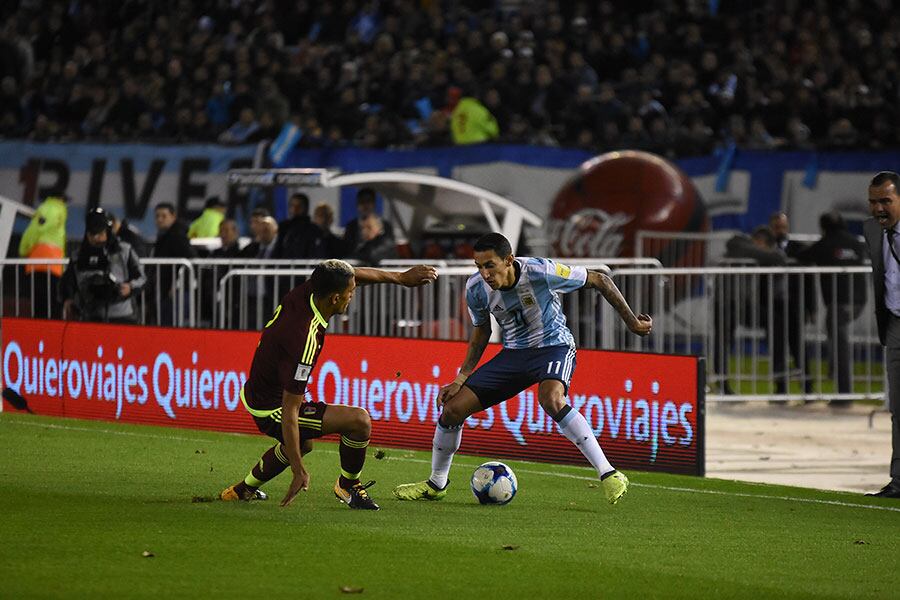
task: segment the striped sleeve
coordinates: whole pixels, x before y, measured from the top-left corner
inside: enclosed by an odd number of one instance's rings
[[[485,291],[482,278],[477,274],[470,277],[467,282],[466,297],[467,306],[471,320],[474,326],[479,327],[490,321],[490,314],[487,295]]]
[[[279,353],[280,359],[278,370],[280,384],[287,393],[302,395],[305,390],[308,379],[320,348],[318,337],[318,326],[315,319],[310,319],[306,329],[306,335],[298,339],[298,348],[292,351],[287,349]]]
[[[570,267],[562,263],[547,259],[535,259],[540,266],[535,265],[542,273],[546,280],[551,291],[559,291],[565,293],[571,292],[579,289],[583,287],[587,280],[587,271],[585,267],[578,266]]]

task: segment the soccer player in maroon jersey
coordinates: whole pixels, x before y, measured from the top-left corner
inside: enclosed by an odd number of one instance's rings
[[[304,401],[306,384],[324,344],[325,329],[331,316],[345,313],[353,297],[357,284],[378,283],[396,283],[410,288],[433,282],[438,275],[432,266],[416,266],[402,273],[370,268],[354,268],[344,261],[332,259],[320,263],[307,281],[288,292],[264,329],[252,362],[248,379],[241,391],[241,400],[261,431],[280,442],[265,452],[244,480],[225,489],[220,495],[222,500],[241,500],[264,499],[268,497],[258,488],[290,466],[293,478],[281,505],[288,506],[300,491],[308,489],[309,477],[301,456],[311,450],[313,438],[334,433],[340,434],[341,474],[333,489],[336,497],[351,508],[376,510],[380,507],[370,498],[366,490],[374,481],[364,485],[358,480],[363,467],[371,429],[370,414],[363,408]]]

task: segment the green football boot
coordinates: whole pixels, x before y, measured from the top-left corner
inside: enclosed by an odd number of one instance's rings
[[[626,494],[628,487],[629,480],[624,474],[616,470],[606,474],[600,481],[607,499],[610,504],[616,504],[620,498]]]
[[[394,488],[393,495],[400,500],[441,500],[446,496],[449,483],[443,488],[438,488],[429,480],[419,482],[400,485]]]

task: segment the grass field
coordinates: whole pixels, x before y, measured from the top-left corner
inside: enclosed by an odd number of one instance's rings
[[[895,577],[900,567],[900,503],[848,494],[656,474],[632,472],[630,493],[614,508],[605,503],[589,469],[509,461],[521,484],[515,501],[504,507],[478,506],[467,485],[471,470],[485,457],[457,456],[448,499],[434,503],[399,503],[389,495],[393,484],[422,478],[429,470],[429,455],[388,448],[385,460],[369,460],[363,477],[379,481],[370,491],[383,508],[377,513],[348,510],[330,493],[337,469],[337,446],[323,441],[308,458],[312,477],[311,489],[286,510],[276,504],[288,481],[284,475],[269,486],[274,499],[264,503],[191,502],[194,496],[210,497],[245,473],[268,443],[261,437],[58,419],[1,413],[0,426],[0,598],[53,597],[244,597],[341,598],[341,586],[364,590],[356,597],[396,599],[441,598],[769,598],[898,598]]]

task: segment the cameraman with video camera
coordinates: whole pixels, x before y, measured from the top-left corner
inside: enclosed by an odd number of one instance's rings
[[[112,218],[101,208],[95,208],[87,213],[85,235],[78,253],[70,261],[62,280],[61,289],[64,305],[64,318],[69,319],[76,318],[83,321],[115,323],[137,323],[137,318],[134,297],[145,286],[146,278],[137,253],[130,245],[118,239],[112,229]]]

